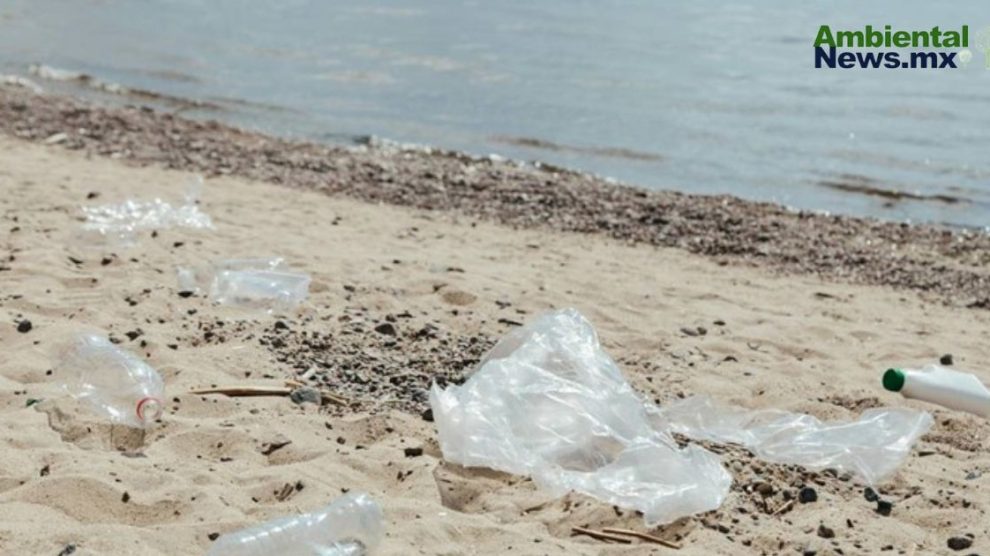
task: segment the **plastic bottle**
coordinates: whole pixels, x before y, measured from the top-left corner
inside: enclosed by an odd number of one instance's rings
[[[325,508],[300,515],[283,517],[249,528],[223,535],[211,547],[206,556],[363,556],[369,553],[380,541],[384,533],[383,515],[380,507],[369,495],[362,493],[350,493],[335,500]]]
[[[56,371],[64,389],[72,396],[88,403],[95,412],[105,416],[115,423],[140,428],[146,427],[160,417],[163,409],[164,386],[160,375],[140,358],[117,347],[104,337],[96,334],[81,334],[62,352],[61,359]]]
[[[883,386],[888,390],[901,393],[905,397],[934,403],[945,407],[969,412],[990,419],[990,390],[975,375],[957,371],[936,365],[930,365],[921,370],[889,368],[883,376]]]

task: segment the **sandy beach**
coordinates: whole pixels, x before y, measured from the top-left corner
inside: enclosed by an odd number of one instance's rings
[[[881,389],[879,376],[889,365],[920,366],[946,356],[990,382],[990,238],[980,234],[813,214],[730,198],[641,191],[570,172],[419,150],[334,148],[287,141],[138,109],[93,108],[62,97],[39,97],[18,88],[0,87],[0,434],[0,554],[202,554],[217,536],[267,519],[317,508],[346,491],[367,491],[384,505],[387,533],[379,554],[818,554],[990,554],[990,423],[977,417],[902,399]],[[699,392],[747,408],[780,408],[828,419],[853,419],[864,409],[888,405],[929,409],[936,421],[897,474],[878,489],[894,509],[883,516],[850,477],[760,462],[742,449],[726,448],[722,456],[736,483],[721,509],[649,531],[639,516],[578,494],[554,499],[522,477],[446,464],[426,409],[430,384],[462,381],[497,338],[549,309],[575,307],[588,317],[636,390],[659,403]],[[100,329],[151,364],[165,378],[168,404],[161,424],[142,436],[107,424],[61,394],[52,372],[57,343],[84,329]],[[213,260],[276,255],[313,278],[308,299],[297,312],[269,317],[215,305],[201,296],[180,296],[174,269]],[[167,229],[144,234],[132,248],[93,248],[80,237],[80,207],[135,198],[177,198],[196,173],[206,177],[199,207],[213,218],[214,230]],[[298,405],[284,397],[232,398],[188,392],[215,386],[281,386],[289,379],[321,385],[347,399],[348,404]],[[676,550],[645,542],[620,545],[571,534],[573,526],[646,530],[682,546]],[[816,489],[817,502],[787,504],[802,486]],[[973,546],[958,552],[947,548],[950,537],[969,537]]]

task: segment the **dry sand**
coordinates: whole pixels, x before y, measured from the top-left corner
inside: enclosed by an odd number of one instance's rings
[[[440,212],[375,205],[236,178],[207,179],[201,207],[215,219],[215,231],[165,230],[129,249],[88,249],[76,238],[80,205],[159,195],[176,199],[191,173],[140,167],[5,138],[0,140],[0,358],[0,554],[57,554],[71,543],[79,554],[200,554],[210,545],[210,537],[276,516],[318,508],[345,490],[367,490],[385,505],[388,532],[380,554],[840,554],[943,554],[949,537],[972,534],[975,544],[961,554],[990,554],[990,423],[929,405],[938,423],[882,492],[895,505],[890,516],[879,515],[852,480],[759,463],[737,449],[725,454],[738,483],[722,509],[654,532],[684,545],[678,552],[651,544],[613,545],[569,534],[572,526],[644,528],[641,518],[579,495],[552,500],[523,478],[443,464],[431,424],[418,415],[419,402],[365,396],[359,409],[322,411],[281,398],[235,399],[187,394],[196,387],[232,384],[276,384],[296,374],[293,361],[269,343],[275,321],[177,295],[175,265],[232,257],[279,255],[314,278],[309,299],[300,312],[280,318],[292,332],[330,332],[345,349],[369,342],[368,358],[392,361],[408,353],[410,372],[458,375],[476,360],[480,351],[513,326],[547,309],[574,306],[590,318],[636,388],[661,401],[682,394],[707,393],[727,402],[753,408],[779,407],[827,418],[850,418],[876,404],[915,404],[881,391],[878,374],[891,364],[921,364],[952,352],[958,366],[979,371],[990,383],[990,311],[952,307],[884,287],[830,283],[811,276],[781,276],[757,267],[726,264],[675,249],[623,243],[598,236],[509,229]],[[162,424],[142,438],[102,423],[59,395],[51,370],[54,345],[84,327],[102,328],[142,355],[165,376],[170,401]],[[819,500],[770,516],[805,482],[817,490]],[[390,317],[397,317],[398,341],[382,343],[373,328]],[[427,322],[436,326],[439,339],[424,350],[412,337]],[[769,482],[775,491],[768,499],[750,489],[758,482]],[[425,449],[418,458],[404,455],[408,447]],[[34,326],[25,334],[16,329],[25,318]],[[272,442],[292,442],[266,455]]]

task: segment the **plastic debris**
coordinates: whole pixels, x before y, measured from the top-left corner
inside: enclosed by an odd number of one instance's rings
[[[539,486],[561,496],[572,489],[618,506],[642,511],[648,523],[666,523],[686,515],[717,509],[727,494],[732,481],[716,455],[694,445],[681,450],[670,436],[654,427],[646,405],[627,383],[613,360],[601,349],[594,328],[574,309],[543,316],[534,322],[507,335],[491,351],[468,382],[442,390],[435,385],[431,392],[431,404],[445,460],[467,466],[487,467],[511,473],[531,476]]]
[[[901,393],[905,397],[937,404],[949,408],[969,412],[990,419],[990,389],[974,374],[957,371],[937,365],[930,365],[921,370],[905,369],[888,369],[883,376],[883,385],[888,390]]]
[[[147,427],[161,416],[164,405],[164,387],[162,379],[158,373],[140,358],[117,347],[104,337],[96,334],[81,334],[63,350],[55,374],[62,382],[63,388],[72,396],[87,403],[95,412],[108,418],[115,423],[138,428]]]
[[[335,500],[327,507],[310,513],[280,518],[246,529],[221,536],[211,547],[206,556],[363,556],[370,553],[380,542],[384,534],[383,514],[381,508],[369,495],[361,493],[350,493]]]
[[[758,457],[769,462],[800,465],[815,470],[828,468],[853,473],[869,484],[876,484],[896,471],[919,438],[929,430],[934,421],[928,413],[906,408],[879,408],[866,410],[857,421],[824,423],[813,416],[777,410],[749,411],[717,404],[706,396],[697,396],[669,404],[660,411],[672,430],[694,439],[738,444],[746,447]]]
[[[112,245],[133,245],[139,231],[181,227],[201,229],[213,227],[211,217],[198,209],[197,203],[202,185],[202,177],[198,176],[188,186],[182,204],[175,206],[159,198],[150,201],[128,200],[118,204],[111,204],[82,208],[85,218],[82,228],[88,238]]]
[[[301,303],[308,295],[308,288],[311,280],[308,275],[289,271],[285,267],[281,258],[236,259],[220,261],[204,269],[181,267],[176,270],[180,291],[200,293],[208,290],[210,298],[221,304],[270,312],[291,310]]]
[[[768,461],[798,464],[813,468],[838,468],[855,472],[870,484],[893,473],[916,441],[932,424],[927,413],[906,409],[870,409],[855,423],[824,424],[813,417],[780,411],[748,411],[717,406],[704,397],[690,398],[661,409],[643,399],[631,389],[613,360],[604,352],[590,323],[574,308],[547,314],[502,338],[463,385],[431,390],[431,404],[444,457],[450,462],[531,476],[538,485],[560,496],[571,489],[621,507],[639,510],[649,525],[668,523],[685,516],[718,508],[727,494],[732,480],[716,455],[694,444],[680,450],[670,433],[679,432],[694,439],[743,444]]]

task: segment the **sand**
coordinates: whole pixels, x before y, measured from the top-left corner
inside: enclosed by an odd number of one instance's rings
[[[234,177],[208,178],[200,207],[214,218],[214,231],[171,229],[145,235],[130,249],[89,249],[78,237],[80,205],[157,196],[176,198],[193,174],[156,167],[142,167],[3,137],[0,141],[0,433],[0,554],[55,554],[73,544],[76,554],[203,554],[214,536],[273,517],[319,508],[344,491],[366,490],[384,505],[388,530],[379,554],[840,554],[946,554],[949,537],[974,535],[973,546],[960,554],[990,553],[990,424],[978,418],[913,402],[881,391],[878,376],[887,366],[929,363],[950,352],[958,367],[979,371],[990,383],[990,311],[946,305],[911,291],[827,281],[810,274],[783,275],[768,268],[594,235],[508,228],[455,213],[373,204]],[[700,392],[748,408],[785,408],[831,419],[851,419],[862,409],[890,403],[932,410],[937,423],[894,478],[879,489],[894,511],[880,516],[854,480],[760,463],[736,449],[724,455],[738,482],[721,510],[652,531],[683,546],[677,551],[650,544],[614,545],[571,534],[572,526],[645,528],[640,517],[576,494],[553,500],[524,478],[444,464],[421,399],[395,399],[441,374],[458,381],[491,341],[544,310],[574,306],[587,315],[635,388],[660,401]],[[109,426],[61,395],[51,371],[56,344],[89,327],[105,330],[160,371],[167,383],[168,408],[162,423],[143,436]],[[281,385],[309,362],[260,340],[273,337],[276,320],[286,325],[285,337],[310,332],[333,335],[326,356],[369,345],[362,361],[385,361],[382,372],[401,376],[404,355],[413,386],[376,399],[332,367],[324,372],[359,402],[355,408],[300,406],[285,398],[228,398],[187,392],[212,385]],[[308,301],[298,312],[277,318],[243,313],[178,293],[174,267],[218,258],[277,255],[314,278]],[[819,500],[773,514],[802,484],[816,488]],[[374,326],[394,319],[398,344],[383,342]],[[437,337],[420,346],[413,337],[429,323]],[[769,482],[774,492],[766,499],[754,487]],[[423,448],[422,456],[406,456],[405,448]],[[16,329],[24,319],[33,324],[26,334]]]

